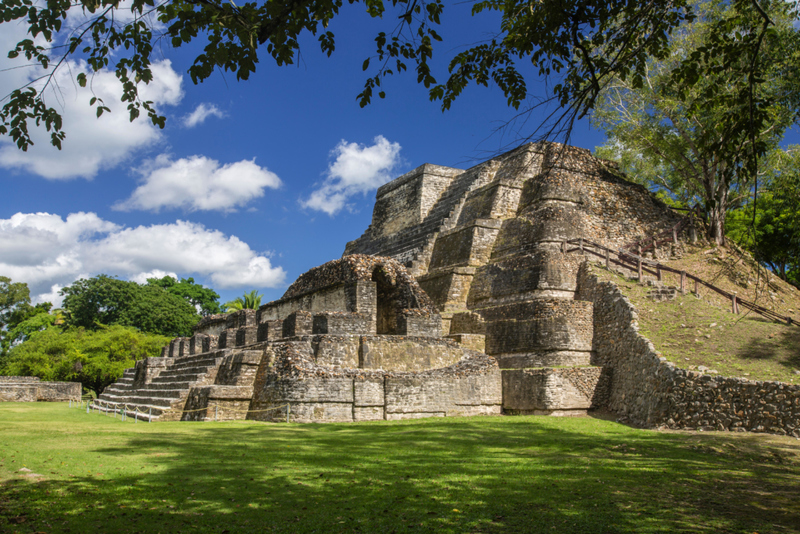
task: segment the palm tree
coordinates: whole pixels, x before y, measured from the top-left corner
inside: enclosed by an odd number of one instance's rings
[[[245,309],[258,309],[261,303],[262,295],[260,295],[256,289],[249,292],[246,292],[241,296],[222,305],[223,311],[230,312]]]

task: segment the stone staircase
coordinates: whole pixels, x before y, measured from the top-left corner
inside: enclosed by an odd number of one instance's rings
[[[105,389],[97,400],[125,406],[129,416],[133,411],[140,420],[180,420],[191,387],[201,386],[213,383],[219,366],[224,359],[222,350],[202,354],[171,358],[164,369],[148,383],[136,387],[136,368],[125,370],[122,378]],[[115,407],[105,405],[100,401],[93,406],[101,411],[113,411]]]

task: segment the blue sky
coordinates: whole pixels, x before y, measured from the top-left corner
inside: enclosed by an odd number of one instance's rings
[[[68,136],[60,153],[43,139],[27,153],[20,153],[6,138],[0,140],[0,274],[28,283],[36,300],[58,301],[57,290],[81,277],[103,273],[140,281],[154,273],[190,277],[218,291],[224,301],[257,288],[267,301],[278,298],[296,277],[312,267],[341,256],[346,242],[357,238],[369,226],[376,187],[426,162],[465,169],[517,144],[539,118],[534,115],[520,133],[497,130],[515,115],[496,88],[471,87],[443,114],[410,72],[386,81],[387,98],[362,109],[356,100],[368,73],[361,72],[361,63],[374,50],[373,38],[380,29],[391,30],[395,22],[370,20],[359,5],[346,5],[330,29],[337,35],[337,49],[330,59],[321,54],[313,39],[307,41],[295,66],[278,67],[264,54],[256,75],[241,83],[231,73],[219,73],[195,87],[185,72],[199,48],[172,49],[162,45],[156,66],[157,82],[144,90],[167,117],[167,127],[159,132],[145,120],[129,123],[111,74],[95,75],[91,87],[113,110],[98,120],[87,104],[90,94],[75,87],[68,71],[59,79],[59,91],[48,96],[62,111]],[[444,80],[444,59],[487,36],[492,20],[470,18],[468,3],[447,6],[435,71]],[[576,127],[570,144],[592,149],[604,139],[584,122]],[[3,95],[33,75],[30,69],[4,70],[0,82]],[[5,50],[22,37],[4,23],[0,43]],[[545,88],[530,77],[531,93],[545,94]],[[0,69],[19,66],[2,58]],[[83,66],[71,63],[72,77]]]

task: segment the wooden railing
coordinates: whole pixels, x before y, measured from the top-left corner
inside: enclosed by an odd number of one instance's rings
[[[635,251],[640,256],[645,252],[657,248],[658,245],[669,243],[678,243],[678,237],[686,228],[690,228],[695,232],[695,216],[699,216],[699,208],[697,207],[689,209],[690,215],[681,218],[679,222],[674,226],[652,237],[641,239],[627,244],[622,247],[623,250]]]
[[[680,277],[680,290],[682,294],[686,294],[687,280],[694,281],[694,294],[699,296],[699,287],[703,286],[721,295],[726,298],[730,299],[733,313],[738,314],[740,307],[748,309],[769,319],[792,325],[800,326],[798,322],[790,317],[778,314],[773,311],[741,298],[734,293],[730,293],[688,272],[676,269],[648,259],[642,258],[641,253],[635,254],[623,249],[616,251],[592,241],[582,238],[562,241],[561,250],[565,253],[579,252],[596,256],[604,260],[607,269],[613,264],[637,272],[640,281],[645,273],[655,275],[658,281],[662,280],[664,272],[674,273]],[[667,231],[671,233],[676,229],[672,229]],[[660,242],[655,238],[653,242]],[[570,244],[576,248],[569,248]]]

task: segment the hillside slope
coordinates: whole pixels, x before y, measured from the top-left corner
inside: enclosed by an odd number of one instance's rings
[[[678,294],[676,299],[660,302],[647,298],[652,287],[628,278],[634,274],[628,270],[624,273],[595,269],[600,278],[616,283],[638,310],[640,331],[651,340],[663,356],[680,367],[757,380],[775,380],[791,383],[800,383],[800,327],[772,322],[751,312],[733,315],[729,300],[701,286],[699,298],[692,294],[693,284],[689,283],[686,295]],[[696,275],[723,289],[800,322],[800,290],[759,268],[749,255],[736,249],[736,247],[687,246],[681,257],[660,262]],[[664,286],[679,286],[679,278],[667,273],[663,281]]]

